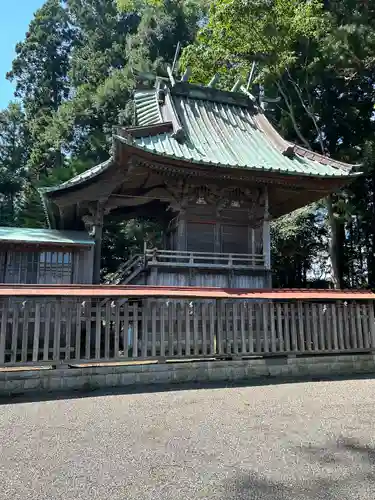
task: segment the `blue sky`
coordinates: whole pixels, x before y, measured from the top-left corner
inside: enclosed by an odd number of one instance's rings
[[[34,12],[43,5],[44,0],[0,0],[0,45],[1,49],[0,58],[0,110],[7,106],[9,101],[13,99],[13,94],[14,90],[12,84],[6,80],[5,75],[11,68],[11,64],[15,53],[14,51],[16,43],[23,40],[28,29],[29,24],[33,17]]]

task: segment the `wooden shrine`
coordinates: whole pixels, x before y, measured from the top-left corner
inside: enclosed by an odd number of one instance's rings
[[[104,217],[112,214],[123,218],[154,217],[163,228],[163,245],[159,248],[145,248],[142,254],[133,256],[111,280],[116,284],[128,283],[143,285],[207,286],[237,288],[269,288],[271,283],[270,240],[270,221],[309,203],[321,199],[350,182],[357,173],[353,166],[336,161],[285,141],[270,124],[258,102],[243,88],[229,92],[179,81],[172,77],[168,80],[156,77],[148,88],[140,87],[134,94],[136,126],[114,129],[112,154],[109,160],[58,186],[44,190],[42,194],[51,228],[62,230],[89,230],[95,241],[93,283],[99,283],[102,233]]]

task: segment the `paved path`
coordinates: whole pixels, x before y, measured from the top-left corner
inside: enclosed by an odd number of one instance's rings
[[[103,500],[161,499],[165,500],[216,499],[226,500],[243,499],[279,500],[310,499],[345,500],[350,499],[373,500],[375,496],[375,381],[371,380],[287,384],[242,388],[210,389],[129,395],[116,395],[44,402],[22,403],[0,406],[0,498],[10,500],[98,499]]]

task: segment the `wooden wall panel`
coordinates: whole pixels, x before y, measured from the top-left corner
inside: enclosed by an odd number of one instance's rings
[[[180,271],[175,271],[164,269],[158,269],[157,273],[152,274],[135,284],[139,285],[162,286],[187,286],[208,287],[231,288],[245,288],[250,289],[265,288],[269,288],[269,281],[267,275],[236,274],[217,272],[208,272],[204,270],[199,270],[198,272]]]
[[[196,252],[215,252],[215,234],[216,228],[215,224],[205,223],[197,223],[187,222],[187,251]]]
[[[236,225],[225,224],[221,224],[221,253],[238,253],[247,254],[252,253],[249,247],[249,242],[248,233],[249,229],[248,226]]]
[[[66,248],[48,248],[32,251],[21,251],[11,250],[0,253],[0,282],[12,284],[92,284],[93,262],[93,247],[88,248],[67,250]]]

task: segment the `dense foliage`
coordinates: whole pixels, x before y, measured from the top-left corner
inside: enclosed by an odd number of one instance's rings
[[[250,89],[257,97],[281,97],[279,102],[263,103],[272,122],[287,138],[340,160],[362,164],[366,174],[347,189],[335,194],[329,202],[302,209],[273,223],[273,258],[275,286],[308,286],[311,280],[323,280],[332,275],[336,286],[375,286],[375,152],[374,129],[375,9],[370,1],[360,0],[46,0],[42,8],[37,11],[23,40],[17,46],[15,59],[7,77],[15,84],[17,101],[0,113],[0,225],[44,225],[44,217],[36,187],[59,183],[107,158],[111,143],[111,127],[118,123],[131,124],[133,115],[130,97],[135,85],[134,70],[153,71],[165,74],[167,64],[173,61],[178,41],[184,48],[180,63],[182,69],[191,65],[193,80],[206,84],[215,73],[219,73],[221,88],[230,88],[240,76],[245,84],[255,64]],[[139,247],[144,236],[152,238],[152,223],[125,222],[111,220],[105,232],[104,269],[113,270],[134,249]]]
[[[333,196],[324,208],[311,207],[312,215],[307,212],[292,215],[274,225],[275,241],[294,242],[294,251],[290,251],[290,259],[280,258],[281,247],[275,248],[276,276],[287,276],[288,285],[304,285],[306,272],[317,271],[316,258],[320,255],[320,271],[325,272],[328,250],[333,270],[333,280],[337,286],[375,285],[374,249],[375,205],[373,152],[374,132],[373,110],[374,100],[375,8],[371,2],[355,0],[246,0],[222,0],[211,2],[208,21],[200,31],[194,44],[184,50],[183,65],[191,65],[195,81],[208,81],[214,72],[220,75],[221,85],[226,88],[233,84],[239,75],[246,82],[254,61],[256,65],[251,91],[258,96],[280,97],[281,101],[268,107],[268,116],[285,137],[307,147],[351,163],[364,162],[367,175],[344,191]],[[322,211],[327,214],[326,237],[319,236],[320,224],[310,233],[311,217],[320,218]],[[325,243],[326,251],[317,253],[316,238]],[[310,248],[312,253],[305,255],[306,248]],[[331,240],[330,249],[326,246]]]

